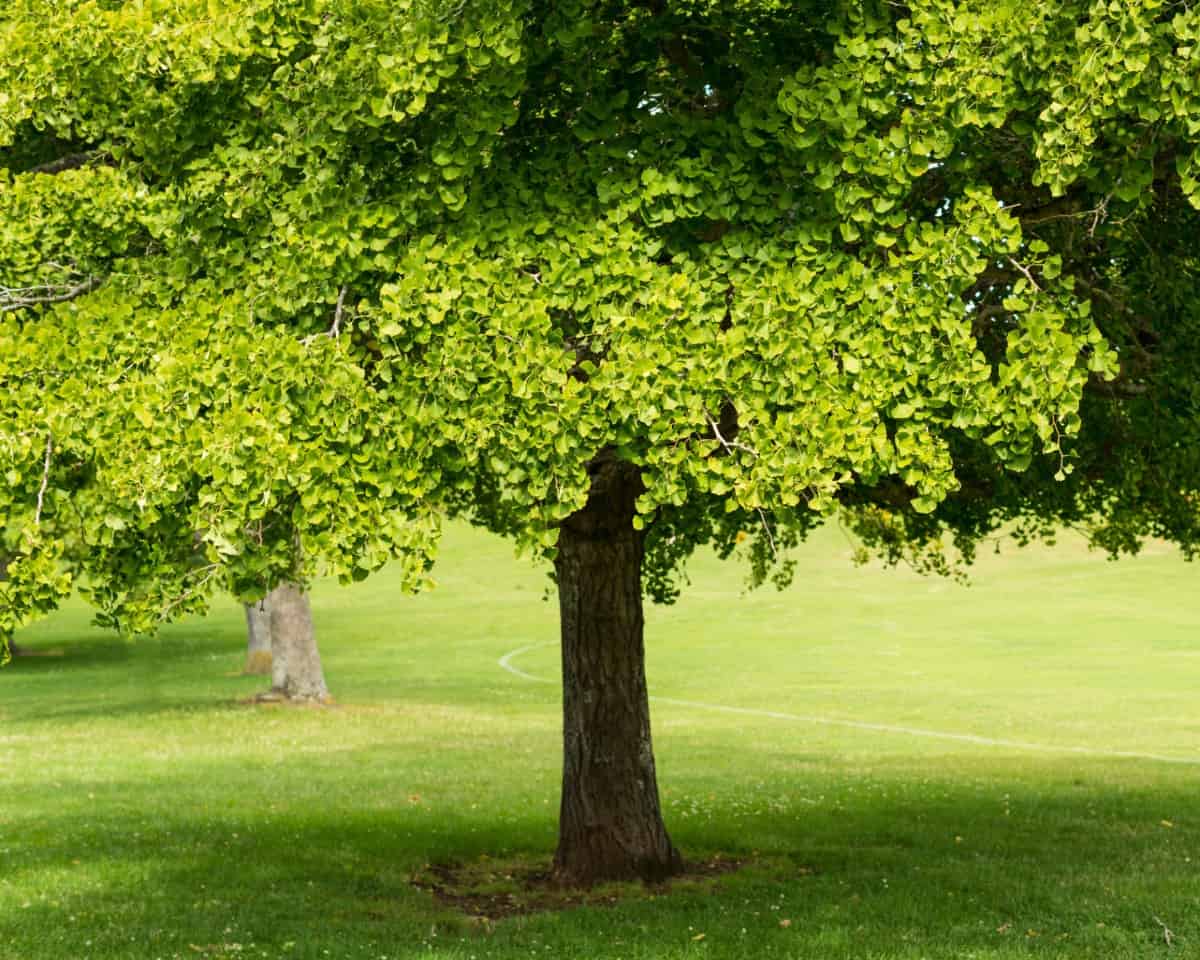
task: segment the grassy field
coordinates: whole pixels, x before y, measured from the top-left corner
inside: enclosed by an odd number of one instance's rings
[[[743,594],[741,567],[699,557],[681,603],[648,613],[648,655],[659,772],[668,826],[688,857],[744,859],[742,870],[664,891],[621,889],[619,903],[475,922],[410,882],[430,864],[465,863],[498,879],[525,863],[548,862],[555,838],[559,763],[555,604],[544,602],[545,572],[513,557],[507,544],[455,526],[448,531],[436,591],[416,599],[399,596],[386,574],[351,589],[318,585],[315,613],[335,709],[315,710],[240,705],[263,681],[239,676],[244,642],[241,612],[231,604],[132,646],[88,626],[85,608],[76,605],[18,638],[43,656],[19,660],[0,673],[0,958],[312,958],[857,958],[1200,958],[1200,572],[1164,549],[1115,565],[1073,543],[982,557],[969,587],[849,564],[850,546],[835,528],[820,532],[804,549],[792,589]]]

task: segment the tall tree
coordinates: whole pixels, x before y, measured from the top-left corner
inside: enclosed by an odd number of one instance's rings
[[[377,311],[381,356],[404,367],[422,402],[436,404],[472,469],[489,474],[494,497],[477,500],[476,519],[553,552],[561,602],[564,693],[564,776],[556,871],[567,882],[664,876],[681,864],[660,816],[646,700],[640,585],[669,594],[672,569],[700,542],[729,551],[738,531],[755,531],[758,569],[838,503],[898,503],[923,515],[957,487],[956,449],[981,444],[992,461],[1020,469],[1076,431],[1079,393],[1089,374],[1108,376],[1117,366],[1088,317],[1088,304],[1056,273],[1046,248],[1024,242],[1021,223],[982,176],[943,177],[948,148],[902,94],[903,79],[849,70],[860,43],[899,27],[890,13],[871,20],[819,4],[649,4],[548,6],[527,31],[530,66],[519,113],[461,211],[411,244]],[[1004,309],[982,312],[975,293],[998,263],[1016,277]],[[443,157],[454,173],[469,152],[462,148]]]
[[[32,0],[0,18],[0,282],[6,290],[0,329],[5,529],[34,572],[9,602],[46,606],[60,540],[46,528],[71,477],[83,484],[78,535],[100,573],[97,602],[138,626],[160,607],[164,582],[187,608],[220,583],[247,597],[326,567],[352,579],[398,554],[418,581],[430,541],[422,513],[438,502],[554,557],[563,617],[564,777],[556,871],[566,883],[668,875],[681,867],[660,812],[644,675],[642,593],[670,598],[680,563],[703,542],[728,552],[748,529],[755,573],[763,576],[785,548],[840,502],[894,503],[927,516],[981,457],[1020,469],[1076,432],[1083,383],[1119,366],[1048,246],[1027,242],[1020,217],[987,174],[981,134],[1022,120],[986,98],[1031,71],[1019,57],[946,87],[928,52],[949,42],[901,6],[758,0],[616,2],[245,0],[216,9],[206,0],[154,0],[117,6]],[[1008,37],[1020,10],[937,3],[961,41],[984,21]],[[208,564],[199,571],[164,550],[141,550],[163,524],[203,539]],[[979,295],[999,268],[1007,285],[999,308]]]

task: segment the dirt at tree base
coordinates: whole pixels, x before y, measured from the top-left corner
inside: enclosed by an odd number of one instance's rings
[[[319,709],[341,707],[331,695],[323,698],[293,698],[280,691],[274,690],[269,690],[251,696],[238,698],[234,702],[240,706],[254,706],[271,708],[282,707],[310,708]],[[243,674],[233,674],[239,676]]]
[[[510,917],[590,906],[613,906],[625,900],[647,899],[668,895],[675,889],[711,891],[719,876],[738,870],[749,861],[715,855],[703,861],[687,861],[684,872],[663,883],[645,884],[638,882],[609,883],[585,889],[564,886],[556,880],[548,863],[484,859],[472,863],[428,864],[411,878],[411,885],[430,894],[440,904],[454,909],[477,923],[485,925]]]

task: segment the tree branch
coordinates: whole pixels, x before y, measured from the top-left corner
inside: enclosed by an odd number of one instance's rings
[[[774,559],[778,563],[780,556],[776,543],[766,516],[761,507],[756,508],[764,531]]]
[[[334,317],[330,332],[330,336],[335,339],[340,336],[340,329],[344,308],[344,304],[347,293],[347,286],[343,285],[340,289],[336,303]]]
[[[738,441],[726,439],[723,435],[717,423],[706,410],[705,415],[713,435],[725,450],[727,453],[732,454],[734,450],[741,450],[746,452],[757,458],[759,455],[755,449]]]
[[[1022,213],[1019,204],[1012,205],[1009,210],[1014,212],[1023,226],[1032,225],[1056,219],[1072,218],[1082,216],[1093,211],[1081,211],[1078,199],[1070,195],[1053,199],[1039,206],[1030,208]]]
[[[1011,257],[1007,257],[1008,261],[1015,268],[1020,271],[1032,286],[1035,291],[1041,293],[1042,289],[1033,276],[1029,269]]]
[[[348,286],[344,285],[340,288],[336,302],[333,320],[329,329],[323,333],[311,335],[302,339],[301,343],[306,347],[320,337],[325,337],[337,340],[340,336],[341,325],[344,314],[344,305],[348,290]]]
[[[26,172],[36,175],[56,175],[60,173],[80,168],[93,164],[111,165],[114,161],[111,155],[102,151],[90,151],[71,154],[49,162],[31,168]]]
[[[203,575],[195,585],[185,590],[165,604],[159,612],[158,623],[167,622],[174,610],[199,594],[216,576],[222,572],[222,566],[218,563],[213,563],[194,571]]]
[[[40,487],[38,492],[34,522],[35,526],[39,526],[44,504],[44,499],[48,485],[53,447],[53,434],[48,431],[45,453],[44,464]]]
[[[1135,311],[1125,303],[1109,292],[1093,284],[1080,275],[1075,273],[1074,278],[1076,283],[1092,295],[1105,301],[1114,308],[1131,316],[1136,316]]]
[[[7,313],[42,305],[48,305],[70,301],[93,291],[103,284],[104,278],[91,276],[73,286],[59,285],[46,285],[22,288],[12,288],[0,287],[0,314]]]

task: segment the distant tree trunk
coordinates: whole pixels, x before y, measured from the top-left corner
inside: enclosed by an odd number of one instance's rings
[[[270,614],[266,598],[260,601],[245,605],[248,640],[246,661],[243,673],[250,675],[270,675],[272,664]]]
[[[308,596],[295,583],[282,583],[268,596],[272,649],[272,690],[268,697],[292,701],[327,702],[330,698],[324,677],[316,641]]]
[[[661,813],[652,746],[644,661],[641,569],[644,551],[644,534],[633,529],[634,502],[643,488],[637,470],[629,464],[605,458],[594,463],[592,485],[587,505],[562,523],[555,562],[560,603],[563,676],[564,757],[558,845],[554,863],[555,876],[563,883],[577,886],[622,879],[660,880],[683,870],[683,862],[668,835]]]

